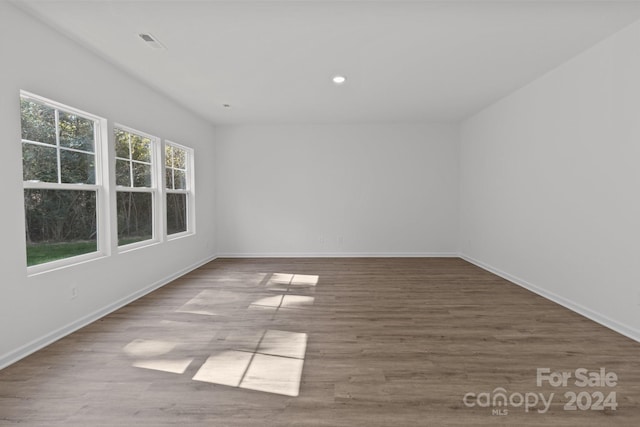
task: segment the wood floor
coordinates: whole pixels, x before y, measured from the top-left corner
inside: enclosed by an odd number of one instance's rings
[[[640,426],[640,344],[459,259],[302,259],[216,260],[0,372],[0,425],[38,426],[308,426],[499,426]],[[618,379],[615,386],[576,386],[575,370],[614,372]],[[584,409],[600,400],[599,391],[605,398],[614,391],[618,408],[564,410],[573,392]],[[566,386],[535,383],[538,367],[571,374]],[[493,405],[493,398],[503,392],[507,398],[506,405]]]

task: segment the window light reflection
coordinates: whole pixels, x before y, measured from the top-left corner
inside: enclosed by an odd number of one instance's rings
[[[228,336],[220,335],[217,342],[222,344],[222,351],[210,354],[191,379],[202,382],[295,397],[299,394],[308,337],[306,333],[269,329],[253,330],[233,327]],[[264,292],[258,297],[252,292],[233,292],[215,289],[204,289],[177,309],[176,313],[231,317],[242,312],[234,310],[260,310],[274,314],[279,311],[298,312],[314,304],[314,296],[298,294],[313,293],[320,276],[284,273],[260,274],[261,282],[268,291],[280,291],[278,295],[265,296]],[[208,339],[202,339],[200,330],[194,336],[191,325],[162,319],[161,323],[170,330],[163,329],[163,337],[170,335],[172,340],[155,340],[135,339],[124,347],[124,352],[134,359],[132,367],[183,375],[195,360],[193,354],[202,354],[204,345],[210,345],[213,335]],[[251,286],[256,286],[256,277],[251,277],[255,280]]]
[[[189,358],[187,359],[170,359],[164,360],[160,359],[154,360],[141,360],[134,362],[132,366],[147,369],[171,373],[178,374],[183,374],[194,359]]]
[[[270,278],[266,282],[265,287],[270,290],[277,291],[291,291],[295,288],[312,288],[316,286],[320,277],[316,275],[288,274],[289,273],[273,273]]]
[[[210,356],[193,378],[194,380],[290,396],[298,396],[307,343],[307,334],[293,332],[273,330],[267,330],[263,334],[257,349],[252,352],[244,350],[231,350]]]
[[[238,293],[233,292],[205,289],[193,298],[176,310],[176,312],[183,313],[206,315],[213,316],[228,313],[230,307],[232,308],[238,305],[242,300],[241,297]]]
[[[138,357],[153,357],[162,355],[170,352],[176,348],[177,343],[166,341],[136,339],[124,347],[124,350],[128,355]]]

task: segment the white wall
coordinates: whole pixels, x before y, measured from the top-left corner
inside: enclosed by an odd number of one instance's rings
[[[460,247],[464,255],[485,266],[638,340],[640,336],[640,81],[640,22],[594,47],[538,80],[464,122],[461,126],[461,158]]]
[[[222,255],[444,255],[461,250],[464,257],[640,340],[640,224],[640,50],[640,23],[614,36],[456,127],[452,125],[352,125],[228,126],[213,131],[210,125],[5,2],[0,2],[0,138],[3,149],[0,193],[7,208],[2,211],[0,250],[0,367],[213,256],[215,219],[217,252]],[[22,188],[19,99],[21,88],[134,128],[193,147],[196,153],[198,235],[29,278],[26,274]],[[71,300],[70,287],[78,287],[79,296]]]
[[[0,172],[2,211],[0,249],[2,278],[0,282],[0,363],[1,367],[123,302],[130,296],[139,294],[180,272],[213,256],[213,192],[208,183],[212,182],[213,128],[209,125],[54,31],[29,17],[6,2],[0,2],[0,144],[4,147]],[[21,159],[19,94],[20,88],[106,118],[112,123],[117,122],[194,148],[196,153],[196,180],[200,185],[197,195],[197,235],[32,277],[27,277],[25,247]],[[72,300],[70,290],[73,285],[79,289],[78,297]]]
[[[456,253],[458,179],[457,127],[450,125],[258,125],[254,126],[224,126],[216,128],[216,230],[218,255],[432,255]]]

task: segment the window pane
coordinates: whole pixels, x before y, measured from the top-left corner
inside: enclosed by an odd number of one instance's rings
[[[134,183],[134,187],[151,187],[151,169],[150,165],[142,164],[133,162]]]
[[[174,156],[173,167],[176,168],[182,169],[186,169],[186,151],[175,147],[173,147]]]
[[[27,143],[23,143],[23,178],[25,181],[58,182],[57,171],[57,161],[56,148],[52,147],[36,145]]]
[[[174,189],[173,184],[173,174],[172,169],[165,169],[166,187],[168,189]]]
[[[116,162],[116,185],[124,186],[129,187],[131,186],[130,171],[130,162],[128,161],[117,159]]]
[[[24,191],[25,211],[25,228],[27,244],[27,265],[33,265],[97,251],[96,232],[96,191],[54,190],[27,189]]]
[[[59,110],[60,145],[64,147],[87,151],[94,152],[94,125],[93,121],[74,114],[69,113]]]
[[[95,155],[65,150],[61,150],[60,154],[61,162],[61,179],[63,183],[76,183],[95,184]]]
[[[128,133],[119,129],[114,129],[116,144],[116,156],[122,158],[129,159],[129,140]]]
[[[174,170],[174,175],[175,189],[186,189],[186,186],[185,171],[179,170]]]
[[[56,145],[55,116],[54,109],[25,99],[21,99],[21,115],[22,139],[26,139],[34,141]]]
[[[187,229],[187,218],[186,201],[187,197],[186,194],[166,194],[167,202],[167,234],[173,234],[186,231]]]
[[[173,147],[169,145],[165,145],[165,163],[166,167],[172,167],[173,163]]]
[[[117,199],[118,223],[118,245],[124,245],[140,241],[152,239],[153,235],[152,229],[153,219],[153,205],[151,193],[127,192],[117,192]]]
[[[131,134],[131,139],[132,159],[145,162],[151,162],[151,141],[147,138],[143,138],[135,134]]]

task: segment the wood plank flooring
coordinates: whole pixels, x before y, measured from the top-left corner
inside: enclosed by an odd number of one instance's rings
[[[218,259],[9,367],[0,372],[0,425],[40,426],[499,426],[640,426],[640,344],[457,258],[366,259]],[[614,372],[619,379],[614,387],[577,387],[575,369]],[[567,392],[575,393],[582,408],[615,391],[617,409],[566,411]],[[573,374],[566,386],[536,385],[536,368]],[[487,405],[484,400],[500,392],[504,388],[507,405]],[[533,394],[551,401],[547,411],[542,400],[535,404]],[[528,412],[521,399],[530,399]]]

